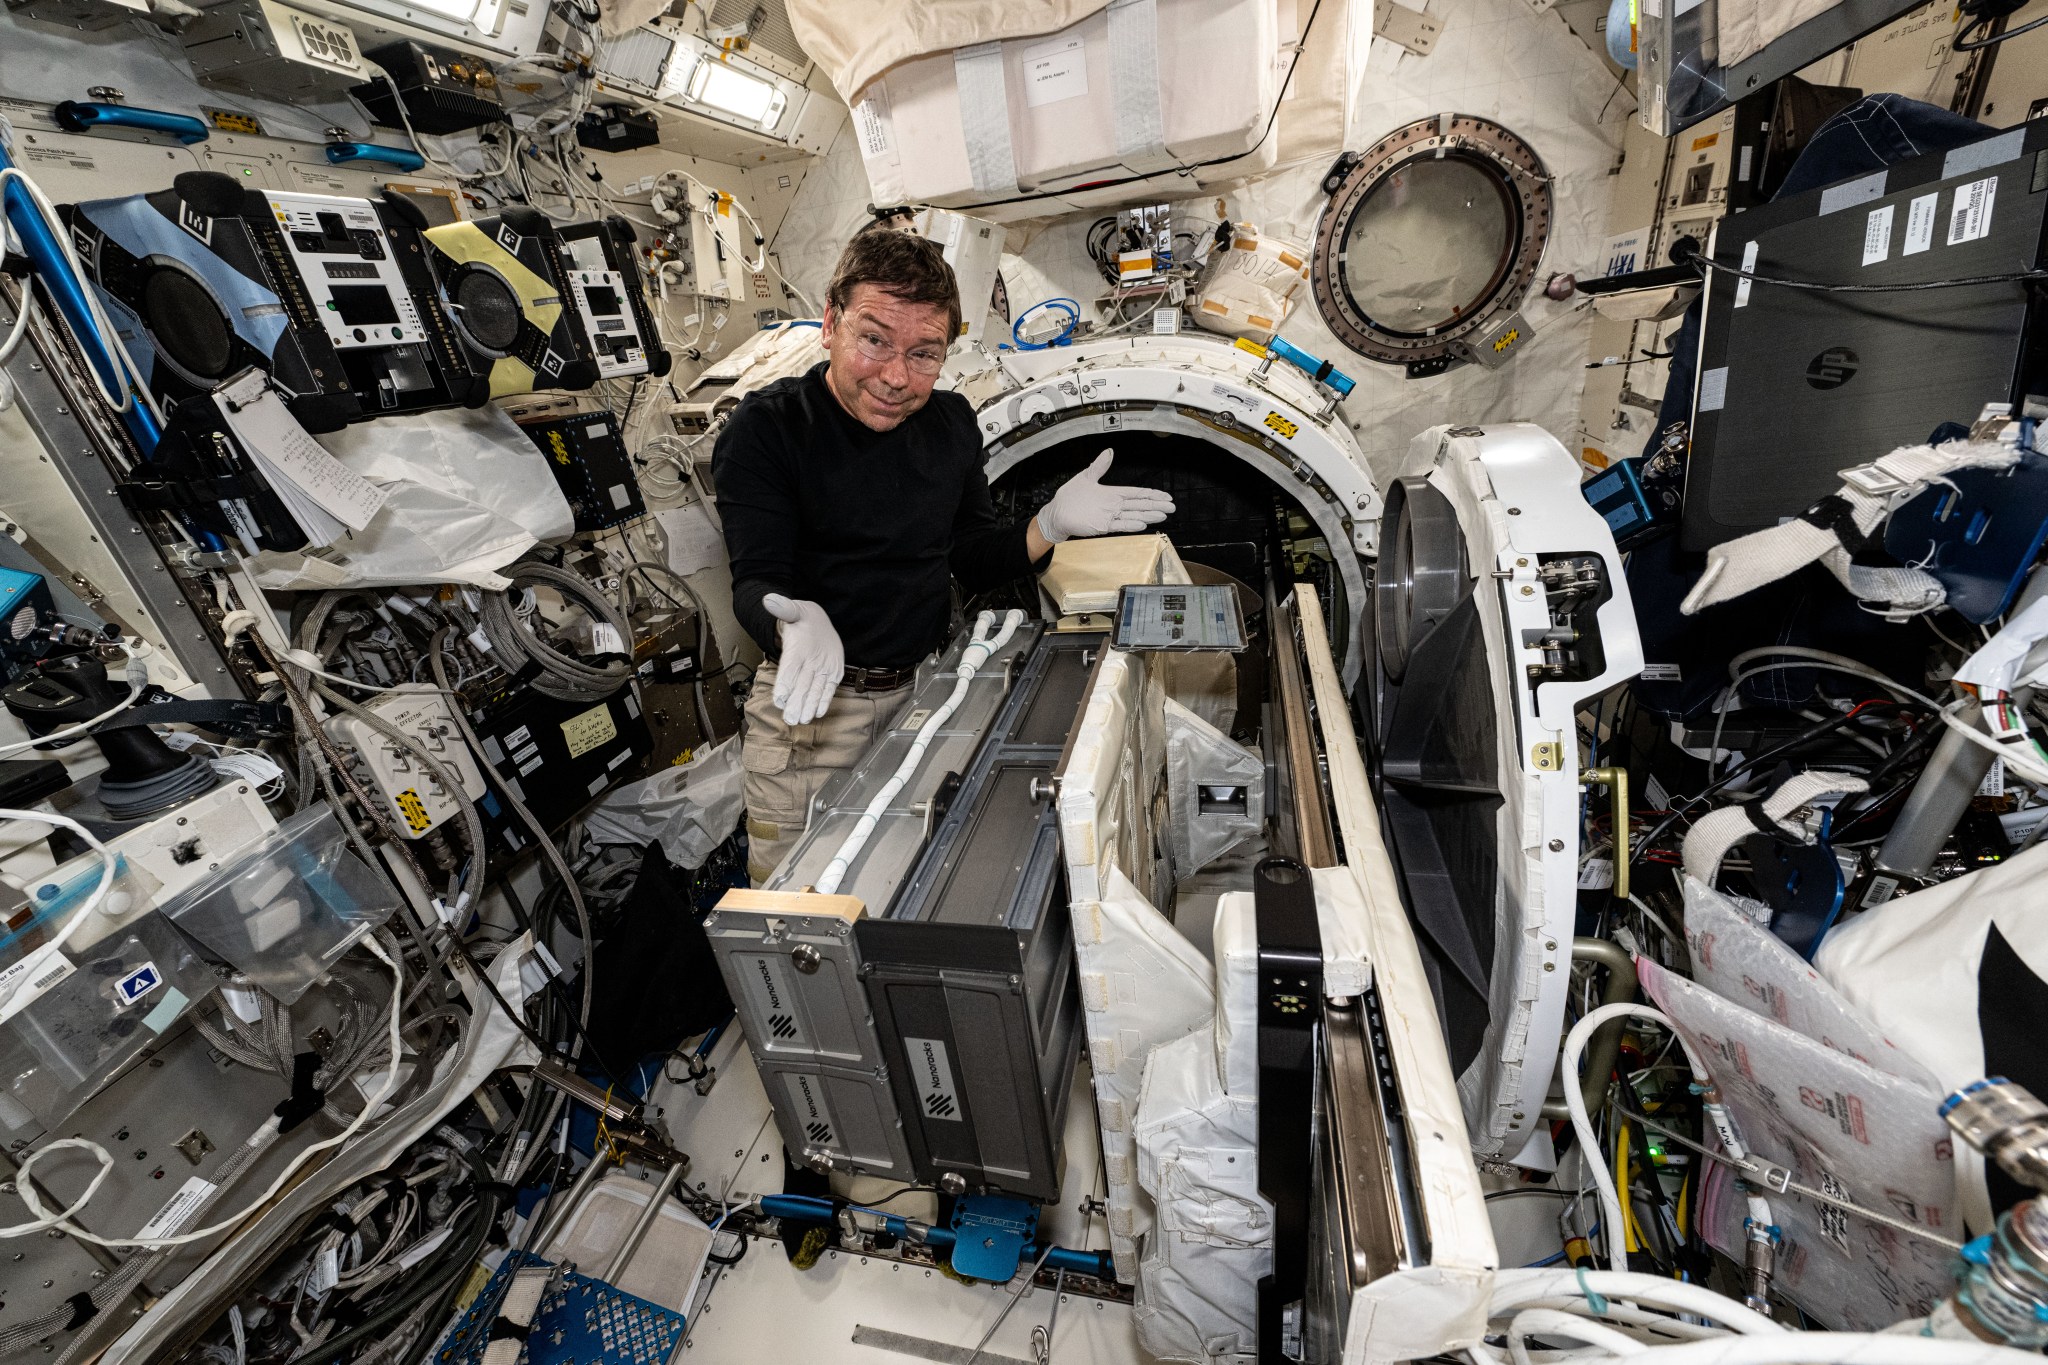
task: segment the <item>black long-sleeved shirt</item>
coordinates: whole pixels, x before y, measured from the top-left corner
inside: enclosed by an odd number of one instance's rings
[[[823,361],[803,375],[785,378],[747,396],[735,410],[714,446],[713,474],[733,575],[736,618],[772,657],[779,653],[776,620],[761,603],[768,592],[820,603],[841,637],[849,666],[900,669],[942,646],[950,624],[950,577],[976,592],[1031,572],[1022,528],[995,520],[973,410],[959,394],[934,391],[926,405],[890,432],[874,432],[847,414],[829,390]]]

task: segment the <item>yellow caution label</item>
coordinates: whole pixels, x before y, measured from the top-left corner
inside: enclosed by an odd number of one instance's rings
[[[1717,145],[1719,140],[1719,132],[1705,135],[1694,139],[1691,144],[1691,150],[1697,152],[1709,149]]]
[[[1284,438],[1292,439],[1298,431],[1298,424],[1275,412],[1269,412],[1264,421],[1264,425],[1276,432]]]
[[[430,828],[433,822],[422,800],[415,789],[409,788],[397,794],[395,804],[411,832],[415,835],[423,833]]]
[[[564,439],[559,430],[550,430],[547,434],[549,447],[557,463],[564,466],[569,466],[573,462],[570,453],[567,449]]]
[[[214,128],[218,131],[256,136],[262,136],[264,131],[260,122],[255,116],[241,112],[202,105],[202,110]]]
[[[1522,335],[1517,328],[1510,328],[1493,342],[1493,349],[1498,354],[1505,352],[1520,340]]]

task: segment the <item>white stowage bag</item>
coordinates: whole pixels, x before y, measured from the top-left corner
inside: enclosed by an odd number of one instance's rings
[[[343,464],[387,493],[387,500],[363,531],[348,534],[322,550],[259,554],[248,561],[256,586],[277,590],[457,583],[501,591],[510,585],[498,572],[540,542],[564,538],[574,532],[573,516],[540,450],[501,408],[489,405],[477,410],[450,409],[377,419],[315,438]]]
[[[615,789],[585,817],[585,827],[594,843],[641,846],[659,841],[670,863],[684,869],[696,869],[736,828],[744,803],[744,773],[739,760],[741,742],[736,736],[696,755],[690,762],[668,768]]]
[[[1145,1070],[1138,1129],[1139,1183],[1152,1194],[1157,1214],[1144,1242],[1133,1310],[1139,1343],[1154,1358],[1203,1364],[1257,1354],[1257,1281],[1272,1268],[1272,1207],[1257,1189],[1257,1094],[1225,1094],[1218,1073],[1214,1036],[1203,1030],[1153,1050]]]
[[[2042,844],[1995,865],[1884,903],[1833,929],[1813,957],[1821,974],[1884,1033],[1933,1073],[1937,1097],[2012,1065],[2011,1054],[1986,1057],[1985,1023],[2036,1018],[2048,991],[2048,923],[2041,914],[2041,877],[2048,868],[2048,844]],[[1990,1232],[1992,1213],[1982,1156],[1965,1146],[1958,1150],[1957,1164],[1963,1214],[1974,1232]],[[1988,969],[1997,994],[1994,1009],[1986,1010],[1979,994]]]
[[[1293,295],[1308,279],[1307,247],[1280,238],[1264,235],[1251,223],[1236,223],[1228,246],[1213,251],[1209,271],[1188,303],[1191,319],[1204,329],[1231,336],[1270,340],[1294,308]]]
[[[1272,1207],[1258,1191],[1257,1140],[1258,1087],[1257,1016],[1258,949],[1255,900],[1251,893],[1230,893],[1219,898],[1213,932],[1216,992],[1213,1026],[1154,1049],[1146,1063],[1135,1125],[1139,1184],[1152,1199],[1155,1223],[1143,1242],[1134,1311],[1140,1346],[1157,1358],[1206,1364],[1257,1353],[1257,1280],[1272,1269]],[[1329,995],[1360,995],[1372,979],[1366,963],[1362,892],[1346,868],[1314,870],[1318,919],[1324,952],[1324,990]]]
[[[1106,1179],[1112,1194],[1113,1251],[1122,1243],[1129,1262],[1134,1240],[1152,1226],[1152,1202],[1142,1197],[1135,1179],[1136,1149],[1132,1131],[1148,1057],[1156,1047],[1194,1032],[1206,1041],[1215,1005],[1208,962],[1112,863],[1104,872],[1100,899],[1072,902],[1076,959],[1096,1104],[1101,1124]]]

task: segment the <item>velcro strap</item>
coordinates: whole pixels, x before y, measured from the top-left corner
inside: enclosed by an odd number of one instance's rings
[[[100,1310],[92,1301],[88,1292],[79,1292],[63,1301],[72,1309],[72,1316],[65,1326],[63,1330],[70,1331],[80,1328],[98,1314]]]
[[[1829,494],[1799,514],[1799,519],[1830,532],[1853,557],[1867,548],[1875,538],[1857,525],[1853,509],[1847,500],[1838,494]]]
[[[142,479],[122,481],[116,485],[116,493],[128,507],[138,510],[182,511],[250,497],[271,491],[259,475],[251,473],[172,480]]]
[[[1164,140],[1158,58],[1157,0],[1111,0],[1107,13],[1112,110],[1119,157],[1127,169],[1141,174],[1163,169],[1172,162]]]
[[[956,49],[954,56],[959,109],[972,182],[977,192],[1001,196],[1013,194],[1020,188],[1011,135],[1002,43],[997,41]]]

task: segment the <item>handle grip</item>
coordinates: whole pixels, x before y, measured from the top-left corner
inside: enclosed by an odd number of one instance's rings
[[[70,132],[83,133],[111,127],[123,127],[167,134],[188,145],[208,140],[211,131],[207,124],[196,117],[164,111],[104,103],[65,101],[55,106],[52,114],[61,127]]]

